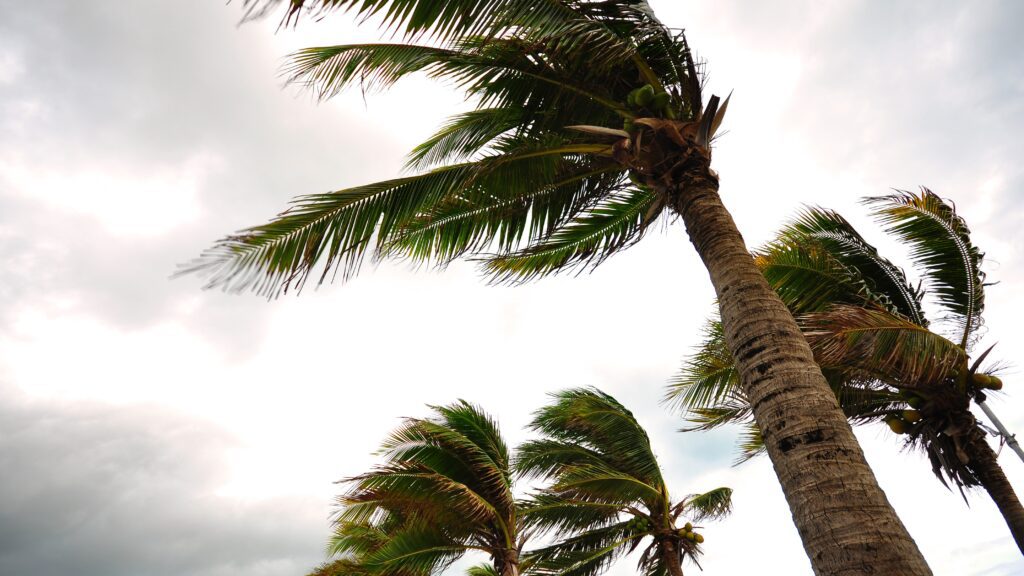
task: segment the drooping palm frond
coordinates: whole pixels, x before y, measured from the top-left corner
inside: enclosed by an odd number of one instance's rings
[[[694,522],[720,519],[732,513],[732,499],[733,489],[726,487],[722,487],[700,494],[688,495],[673,511],[675,515],[684,514]]]
[[[825,370],[834,370],[879,379],[891,385],[907,389],[919,389],[931,387],[942,381],[966,361],[963,350],[955,344],[919,325],[885,310],[846,305],[837,305],[824,312],[805,315],[800,320],[805,335],[815,353],[815,359]]]
[[[953,204],[944,200],[923,186],[918,194],[902,191],[890,195],[865,199],[865,203],[873,207],[876,218],[894,235],[910,247],[912,259],[925,276],[929,291],[935,294],[937,301],[957,323],[961,347],[966,349],[971,335],[982,323],[981,315],[984,309],[984,274],[980,268],[984,255],[973,245],[967,224],[957,213]]]
[[[800,247],[809,252],[823,250],[833,259],[847,270],[855,272],[855,276],[848,279],[858,285],[858,291],[861,301],[873,302],[904,316],[917,325],[928,326],[921,305],[922,293],[908,282],[904,271],[885,258],[853,228],[851,224],[837,212],[820,208],[809,208],[800,213],[797,218],[780,232],[775,243],[766,250],[769,254],[781,247]],[[814,276],[794,275],[787,279],[795,283],[791,288],[780,284],[782,295],[815,301],[818,310],[822,304],[820,288],[806,296],[800,296],[800,287],[806,288],[814,282]],[[849,301],[849,295],[842,295],[843,299],[832,303],[843,303]],[[838,279],[836,270],[830,269],[833,278]],[[849,283],[843,282],[835,286],[845,288]]]

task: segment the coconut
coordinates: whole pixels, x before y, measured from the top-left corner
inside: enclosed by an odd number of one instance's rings
[[[908,429],[908,424],[903,420],[897,417],[893,416],[894,417],[887,417],[885,420],[893,433],[899,434],[903,434],[907,433]]]
[[[691,541],[695,541],[696,535],[695,533],[689,531],[685,534],[685,538]]]
[[[704,536],[695,532],[694,537],[695,542],[699,544],[704,542]]]
[[[988,388],[992,390],[1001,390],[1003,386],[1003,382],[999,377],[993,376],[989,376]]]
[[[690,532],[692,531],[693,527],[692,523],[688,522],[684,525],[684,528],[686,532]]]
[[[916,409],[920,409],[924,406],[926,402],[924,398],[916,395],[909,395],[907,398],[907,404]]]
[[[902,419],[910,423],[915,423],[921,420],[921,413],[916,410],[904,410],[902,413]]]
[[[637,105],[644,107],[648,106],[652,101],[655,95],[655,91],[653,85],[647,84],[638,91],[635,99]]]
[[[662,110],[669,104],[670,98],[669,94],[664,92],[659,93],[655,94],[651,101],[650,105],[652,109],[657,110]]]

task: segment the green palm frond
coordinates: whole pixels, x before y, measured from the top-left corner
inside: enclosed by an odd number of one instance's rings
[[[687,409],[686,421],[693,425],[680,430],[684,432],[710,430],[728,424],[750,421],[753,417],[749,402],[739,389],[735,388],[726,396],[717,400],[711,405]]]
[[[647,533],[632,526],[627,522],[621,522],[598,528],[564,539],[555,545],[528,552],[527,557],[531,563],[533,572],[540,575],[551,576],[597,576],[619,557],[627,552],[630,542],[646,537]]]
[[[484,260],[484,269],[495,283],[518,283],[560,272],[597,266],[610,256],[631,246],[641,239],[647,228],[645,224],[656,198],[655,192],[632,188],[628,188],[618,193],[607,195],[588,211],[551,232],[547,237],[543,238],[521,251],[494,255]]]
[[[752,419],[743,425],[738,444],[739,452],[733,463],[735,467],[761,454],[766,453],[766,449],[761,431],[756,422]]]
[[[483,563],[474,565],[466,569],[465,576],[499,576],[493,565]]]
[[[580,161],[580,155],[599,153],[608,146],[599,144],[570,144],[554,146],[536,143],[533,149],[494,155],[477,161],[445,167],[424,174],[323,194],[300,197],[291,208],[267,224],[255,226],[223,239],[178,273],[198,273],[207,277],[207,287],[220,286],[232,291],[251,289],[268,296],[276,296],[292,287],[301,288],[319,262],[323,264],[320,282],[339,269],[344,278],[356,273],[367,254],[377,255],[402,234],[403,227],[446,199],[464,196],[471,198],[495,197],[504,198],[527,195],[561,180],[560,175]]]
[[[928,387],[940,382],[966,361],[963,350],[955,344],[917,324],[884,310],[845,305],[837,305],[825,312],[806,315],[799,320],[818,362],[824,369],[841,371],[880,379],[895,386],[910,389]]]
[[[419,175],[297,198],[290,209],[270,222],[224,238],[178,272],[205,275],[206,286],[235,291],[251,290],[272,297],[303,286],[315,270],[320,282],[356,275],[364,258],[405,258],[444,265],[459,257],[479,255],[493,280],[516,282],[569,269],[584,270],[637,241],[664,206],[652,193],[625,186],[625,167],[610,157],[611,143],[606,137],[569,132],[567,126],[587,125],[617,128],[637,113],[626,105],[627,95],[647,83],[668,94],[668,106],[657,113],[681,120],[695,120],[702,110],[700,69],[683,36],[664,27],[645,4],[625,1],[582,2],[555,0],[457,0],[441,3],[418,0],[289,0],[285,21],[292,22],[300,13],[344,10],[381,19],[386,27],[404,34],[405,43],[370,43],[306,48],[294,53],[282,73],[325,99],[348,87],[386,88],[410,74],[420,73],[455,84],[478,109],[457,116],[410,154],[409,166],[418,169],[459,161]],[[251,17],[263,14],[284,0],[249,0],[244,3]]]
[[[828,255],[848,270],[856,272],[858,281],[861,301],[873,302],[902,315],[921,326],[928,326],[921,305],[922,293],[910,285],[903,270],[878,254],[877,249],[866,241],[845,218],[833,211],[820,208],[809,208],[800,213],[796,219],[781,231],[775,243],[776,248],[788,246],[804,246],[826,251]],[[783,288],[779,291],[784,295],[798,296],[795,289]],[[810,300],[819,300],[816,304],[821,308],[820,293]],[[806,277],[807,282],[799,282],[805,286],[814,281]]]
[[[877,297],[873,299],[859,271],[843,265],[822,243],[808,239],[797,244],[789,242],[775,242],[755,253],[756,262],[769,283],[795,315],[820,310],[838,302],[854,303],[858,304],[875,302],[882,304]]]
[[[520,541],[519,505],[513,496],[509,452],[495,421],[478,407],[464,401],[433,407],[433,417],[423,419],[408,418],[386,438],[379,452],[385,461],[366,473],[344,480],[347,490],[338,498],[339,508],[333,518],[335,532],[328,551],[340,560],[348,560],[376,576],[426,576],[439,573],[469,550],[479,550],[490,553],[498,564],[506,559],[505,550],[516,547]]]
[[[427,36],[442,40],[464,34],[496,32],[514,22],[537,25],[547,20],[562,20],[575,14],[562,3],[554,0],[455,0],[443,2],[431,0],[243,0],[247,19],[263,17],[282,4],[287,4],[282,21],[283,26],[296,23],[302,13],[308,13],[318,17],[337,10],[351,11],[363,19],[378,17],[384,27],[403,34],[407,37]]]
[[[910,246],[912,259],[925,276],[928,289],[936,295],[938,303],[957,321],[961,336],[961,347],[966,348],[971,334],[982,324],[981,314],[984,308],[984,274],[980,268],[984,256],[971,242],[970,231],[965,221],[957,214],[954,206],[923,186],[918,194],[902,191],[886,196],[868,198],[865,202],[874,208],[874,214],[889,232]]]
[[[446,124],[427,140],[420,144],[410,153],[406,168],[427,168],[448,161],[459,161],[467,159],[484,148],[499,137],[511,131],[520,131],[523,125],[529,122],[529,114],[522,108],[496,107],[478,109],[451,117]]]
[[[383,576],[403,576],[415,574],[426,576],[439,573],[464,554],[471,547],[452,538],[442,530],[438,530],[436,526],[412,525],[392,534],[384,545],[366,557],[365,563],[372,568],[376,574]]]
[[[381,251],[388,256],[408,258],[418,263],[432,262],[440,268],[458,257],[490,249],[510,253],[528,242],[538,242],[587,213],[601,197],[619,186],[619,174],[600,163],[593,170],[585,161],[566,169],[566,177],[528,193],[510,197],[491,196],[479,198],[460,196],[446,200],[405,223]]]
[[[554,402],[535,412],[530,428],[552,439],[584,446],[600,454],[612,472],[636,479],[656,491],[663,483],[659,466],[651,448],[649,437],[630,411],[612,397],[594,388],[576,388],[553,393]],[[587,469],[600,475],[604,472],[599,465],[588,465]]]
[[[721,487],[701,494],[689,495],[677,508],[677,513],[683,514],[694,522],[719,519],[729,515],[732,510],[732,499],[733,489],[725,487]]]
[[[664,400],[674,408],[684,411],[714,406],[729,395],[738,385],[739,378],[732,355],[725,342],[721,321],[715,316],[705,327],[702,341],[693,354],[687,358],[681,371],[669,383]]]
[[[624,509],[620,504],[567,498],[561,495],[545,492],[541,492],[533,495],[523,503],[523,516],[526,526],[537,529],[539,534],[549,533],[562,534],[580,532],[597,527],[604,527],[618,522]]]

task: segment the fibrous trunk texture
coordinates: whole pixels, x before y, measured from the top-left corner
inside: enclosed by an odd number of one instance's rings
[[[678,544],[670,539],[666,539],[661,542],[660,549],[662,556],[662,560],[668,569],[669,576],[684,576],[682,569]]]
[[[1013,537],[1020,550],[1024,554],[1024,509],[998,462],[995,454],[984,438],[984,433],[976,429],[970,441],[966,443],[964,449],[969,459],[968,466],[977,478],[993,500],[1008,526]]]
[[[709,272],[719,303],[726,341],[739,369],[741,387],[748,398],[815,575],[931,575],[925,560],[876,481],[851,430],[792,315],[762,276],[718,193],[718,178],[708,169],[700,175],[689,171],[685,182],[676,182],[676,189],[665,189],[674,210],[682,217],[691,240]]]

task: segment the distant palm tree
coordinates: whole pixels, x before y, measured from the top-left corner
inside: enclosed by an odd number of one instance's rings
[[[328,551],[337,558],[312,573],[318,575],[428,576],[439,573],[470,550],[489,554],[494,576],[518,576],[522,548],[525,543],[522,522],[512,490],[509,453],[495,422],[477,407],[462,401],[435,409],[433,419],[409,419],[389,436],[380,449],[386,461],[369,472],[343,481],[349,488],[338,500],[340,508],[334,519],[335,532]]]
[[[559,542],[528,554],[534,573],[562,576],[597,576],[615,559],[647,543],[639,560],[639,571],[649,576],[682,576],[682,562],[685,557],[697,562],[704,536],[694,532],[693,523],[719,518],[730,513],[732,489],[722,487],[702,494],[693,494],[673,501],[645,432],[630,411],[610,396],[595,389],[572,389],[554,394],[555,402],[537,412],[531,427],[545,437],[520,446],[515,466],[519,473],[554,481],[528,501],[524,513],[526,525],[543,532],[559,534]]]
[[[985,439],[986,435],[968,408],[973,400],[995,417],[984,403],[988,390],[1003,386],[998,377],[979,369],[990,348],[968,362],[983,320],[985,276],[980,268],[983,254],[972,243],[968,226],[956,212],[955,207],[925,188],[919,193],[904,192],[865,200],[893,237],[906,246],[952,331],[950,339],[932,330],[923,310],[924,290],[909,283],[903,270],[881,256],[840,214],[819,208],[807,209],[770,244],[757,253],[757,263],[799,321],[848,418],[854,423],[887,422],[894,431],[906,435],[908,445],[924,449],[938,478],[945,484],[947,478],[961,489],[982,486],[996,503],[1020,549],[1024,552],[1024,509]],[[708,429],[732,422],[745,422],[748,426],[742,446],[741,462],[765,449],[752,419],[748,399],[738,386],[735,365],[722,337],[720,324],[713,320],[702,345],[670,388],[669,398],[688,411],[696,429]],[[1020,450],[1012,436],[1006,435],[1016,451]]]
[[[818,573],[843,573],[869,566],[882,573],[929,574],[926,563],[880,488],[791,314],[761,276],[718,192],[718,176],[711,168],[711,141],[724,118],[726,104],[703,94],[700,67],[681,32],[662,25],[644,0],[290,0],[286,23],[306,10],[346,9],[381,19],[387,27],[405,34],[403,43],[326,46],[299,50],[290,61],[288,76],[327,99],[346,87],[385,88],[409,74],[421,72],[461,88],[477,109],[457,116],[411,154],[410,166],[424,173],[297,199],[290,209],[272,221],[224,238],[184,271],[207,274],[209,285],[274,295],[314,278],[355,275],[363,258],[404,258],[444,265],[459,257],[475,255],[493,280],[515,282],[598,263],[638,241],[660,216],[680,218],[707,268],[721,308],[727,344],[738,361],[741,385],[752,400],[769,452],[812,565]],[[246,0],[251,15],[258,15],[282,0]]]

